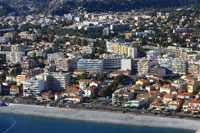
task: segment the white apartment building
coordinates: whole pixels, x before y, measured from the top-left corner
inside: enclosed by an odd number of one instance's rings
[[[132,60],[130,59],[122,59],[121,62],[121,70],[125,70],[123,71],[128,70],[132,70]]]
[[[65,59],[64,58],[64,53],[58,52],[60,53],[56,53],[48,54],[47,56],[48,62],[59,60]]]
[[[37,95],[41,93],[42,90],[43,92],[44,88],[44,81],[40,79],[32,78],[31,79],[27,79],[23,81],[23,95],[26,96],[33,95]]]
[[[25,54],[24,52],[7,52],[6,55],[6,61],[11,63],[15,63],[22,62],[22,57],[26,55]]]
[[[103,61],[98,59],[80,59],[79,61],[78,59],[77,65],[77,69],[80,70],[84,70],[88,72],[97,72],[101,73],[103,70]]]

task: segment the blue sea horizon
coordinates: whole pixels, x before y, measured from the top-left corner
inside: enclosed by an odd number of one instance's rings
[[[78,133],[82,132],[85,133],[125,133],[129,132],[140,133],[188,133],[194,133],[195,131],[179,129],[167,128],[148,127],[142,126],[136,126],[109,124],[100,123],[96,123],[81,121],[71,120],[52,118],[34,116],[30,116],[11,114],[0,114],[0,133],[58,133],[62,132],[63,133],[71,133],[69,132]]]

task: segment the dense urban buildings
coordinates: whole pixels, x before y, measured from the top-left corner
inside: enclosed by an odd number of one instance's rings
[[[145,113],[186,117],[191,116],[200,115],[200,51],[199,37],[200,27],[199,9],[194,7],[188,8],[187,7],[178,9],[138,10],[119,12],[96,13],[84,11],[80,9],[73,12],[62,15],[56,15],[39,13],[26,15],[9,15],[0,17],[0,98],[14,102],[47,105],[61,107],[86,107],[96,109],[101,108],[121,109],[125,111],[129,110],[134,111],[141,111]]]

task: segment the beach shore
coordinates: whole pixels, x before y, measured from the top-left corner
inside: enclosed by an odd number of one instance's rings
[[[170,118],[153,116],[137,115],[127,113],[123,113],[107,112],[101,111],[81,110],[74,109],[60,108],[50,108],[42,106],[29,105],[15,104],[10,104],[9,106],[5,107],[0,107],[0,113],[10,113],[15,114],[30,115],[39,116],[50,117],[67,119],[76,120],[88,121],[104,123],[122,124],[131,125],[146,126],[155,127],[176,128],[194,130],[196,131],[200,129],[200,121],[196,120],[181,119],[175,118]]]

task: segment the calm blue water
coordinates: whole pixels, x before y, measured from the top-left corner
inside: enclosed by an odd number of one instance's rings
[[[104,124],[87,122],[68,120],[60,119],[48,118],[40,117],[28,116],[9,114],[0,114],[0,133],[73,133],[124,133],[174,133],[193,133],[193,131],[174,129],[160,128],[156,128],[137,126],[128,126],[122,125]]]

